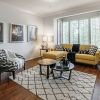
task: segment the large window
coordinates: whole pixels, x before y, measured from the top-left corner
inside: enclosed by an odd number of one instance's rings
[[[89,26],[88,19],[83,19],[85,20],[79,20],[79,43],[82,44],[89,44]]]
[[[78,21],[76,20],[74,21],[70,21],[70,43],[78,44],[78,32],[79,34],[78,29]]]
[[[69,22],[63,22],[63,43],[69,43]]]
[[[96,17],[98,18],[91,18],[91,44],[97,45],[100,49],[100,17]]]
[[[62,35],[62,24],[61,20],[58,20],[57,23],[58,30],[57,31],[57,44],[61,44],[62,42],[62,37],[61,39]]]
[[[58,41],[61,41],[58,43],[66,43],[79,44],[77,43],[82,44],[88,44],[97,45],[100,49],[100,17],[97,17],[93,18],[82,19],[76,20],[64,20],[60,21],[60,25],[57,27],[61,29],[58,29],[58,35],[59,33]]]

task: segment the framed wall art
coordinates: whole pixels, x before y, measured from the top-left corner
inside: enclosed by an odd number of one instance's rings
[[[10,24],[10,42],[24,42],[24,25]]]
[[[27,28],[28,40],[29,41],[36,41],[37,39],[37,27],[33,25],[28,25]]]
[[[3,23],[0,22],[0,41],[2,44],[3,40],[3,30],[4,26],[3,28]]]

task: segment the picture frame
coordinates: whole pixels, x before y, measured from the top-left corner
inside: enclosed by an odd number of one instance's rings
[[[4,25],[1,21],[0,23],[0,43],[3,43],[4,40],[3,39],[4,31],[3,33],[4,27]]]
[[[27,34],[28,34],[27,38],[28,42],[31,41],[36,41],[37,39],[37,26],[33,25],[28,25],[27,28]]]
[[[25,34],[24,27],[25,29],[24,25],[16,24],[10,24],[10,42],[24,42],[24,32]]]

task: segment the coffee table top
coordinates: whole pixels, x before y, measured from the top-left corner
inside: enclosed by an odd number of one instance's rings
[[[60,68],[55,67],[54,70],[61,71],[62,69],[62,71],[66,70],[64,71],[69,70],[75,69],[73,68],[75,67],[73,63],[69,62],[67,66],[66,64],[66,67],[63,68],[63,65],[62,68],[59,64],[58,66],[57,64],[55,65],[59,67],[60,66],[61,67]]]
[[[48,66],[49,65],[56,64],[56,60],[52,59],[41,59],[43,60],[39,60],[38,63],[40,65]]]

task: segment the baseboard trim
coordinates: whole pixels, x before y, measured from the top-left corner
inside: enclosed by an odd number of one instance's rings
[[[28,61],[40,59],[42,57],[35,57],[37,58],[33,58],[26,60],[25,61],[25,62],[29,62]]]

